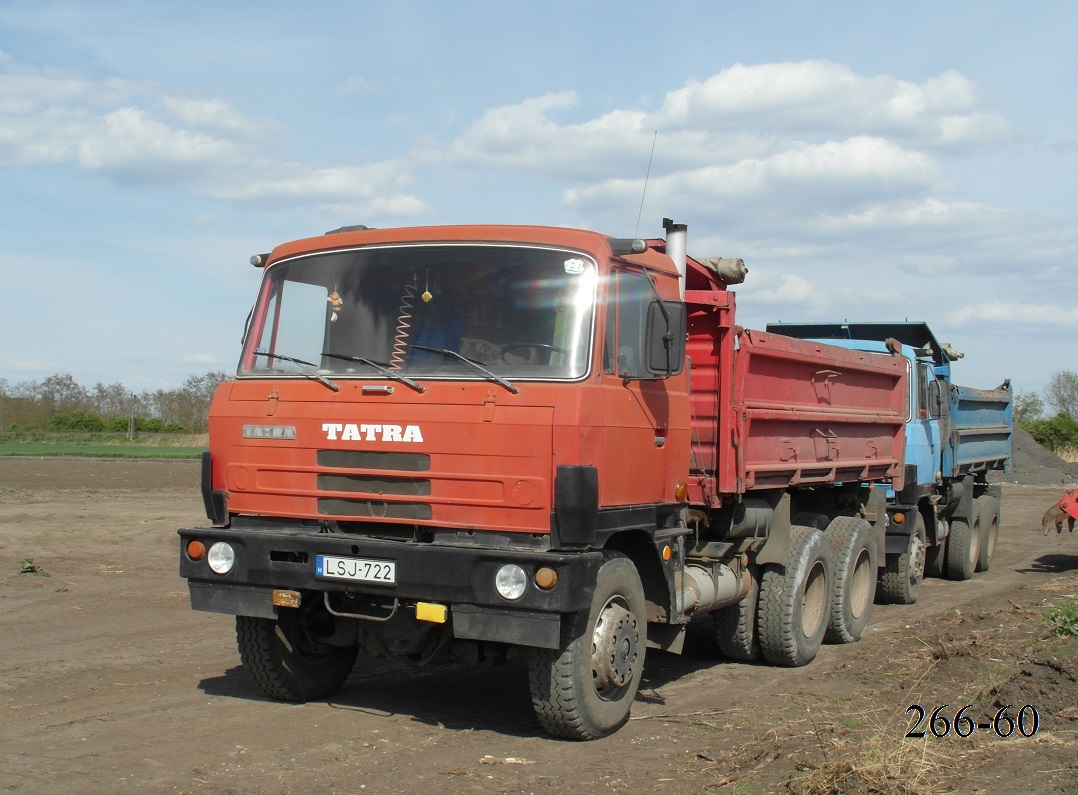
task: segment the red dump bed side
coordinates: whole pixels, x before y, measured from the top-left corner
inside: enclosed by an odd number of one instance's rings
[[[761,488],[780,488],[866,481],[885,482],[902,489],[907,385],[906,361],[899,356],[885,357],[758,331],[745,331],[734,325],[734,293],[697,290],[685,294],[690,313],[688,353],[690,359],[693,423],[690,500],[717,508],[725,498]]]

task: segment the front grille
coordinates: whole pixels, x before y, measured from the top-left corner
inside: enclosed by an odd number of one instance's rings
[[[382,501],[377,499],[361,500],[323,498],[318,500],[319,513],[324,515],[345,516],[380,519],[430,520],[432,516],[431,505],[421,503],[398,503]]]
[[[348,469],[418,472],[429,471],[431,467],[431,457],[426,454],[393,452],[354,451],[344,450],[319,450],[317,454],[317,464],[321,467]]]
[[[378,477],[380,476],[325,474],[317,476],[317,486],[320,491],[351,492],[386,495],[425,496],[431,494],[431,481],[426,479]]]

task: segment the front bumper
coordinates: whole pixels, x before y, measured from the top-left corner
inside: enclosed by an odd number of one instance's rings
[[[180,575],[188,579],[193,609],[270,618],[277,616],[271,593],[276,589],[322,592],[333,591],[372,595],[409,604],[419,601],[444,604],[450,607],[455,637],[555,648],[559,645],[562,616],[588,610],[602,555],[598,552],[569,553],[499,548],[493,549],[430,543],[390,541],[342,534],[329,534],[304,530],[212,528],[180,529]],[[315,558],[319,554],[395,561],[396,584],[386,585],[316,577]],[[558,573],[557,585],[548,591],[531,584],[520,599],[510,601],[497,594],[494,574],[507,562],[521,566],[530,579],[539,566],[553,567]],[[186,551],[189,540],[201,540],[207,548],[220,540],[231,545],[237,556],[232,571],[222,576],[211,571],[205,559],[193,560]]]

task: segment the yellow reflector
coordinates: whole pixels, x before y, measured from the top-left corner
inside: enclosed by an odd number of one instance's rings
[[[274,590],[272,596],[274,605],[278,607],[297,608],[300,606],[300,600],[301,596],[299,592],[288,590]]]
[[[544,590],[550,590],[558,583],[558,576],[556,570],[550,567],[540,567],[535,573],[534,580],[537,587]]]
[[[901,524],[905,523],[906,517],[905,513],[898,512],[892,515],[893,521],[897,524]]]
[[[662,558],[664,562],[670,560],[672,555],[672,548],[668,545],[663,547],[662,554]]]
[[[416,604],[416,616],[417,620],[426,621],[434,623],[443,624],[447,622],[448,611],[446,606],[440,604],[420,602]]]
[[[675,485],[675,498],[679,501],[683,501],[686,499],[688,491],[688,484],[682,480],[678,480]]]

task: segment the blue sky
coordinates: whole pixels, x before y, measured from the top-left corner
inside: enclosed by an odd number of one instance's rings
[[[955,366],[958,382],[990,388],[1009,376],[1020,390],[1040,389],[1057,369],[1077,370],[1078,100],[1076,96],[1078,5],[1067,2],[617,2],[375,2],[89,3],[6,0],[0,10],[0,372],[10,384],[68,371],[84,384],[122,382],[136,390],[178,386],[187,376],[236,366],[240,334],[260,275],[246,260],[278,243],[358,222],[379,227],[447,223],[528,223],[591,228],[615,236],[660,236],[663,216],[688,224],[690,255],[744,257],[749,279],[738,290],[738,322],[756,329],[774,320],[924,320],[968,357]]]

